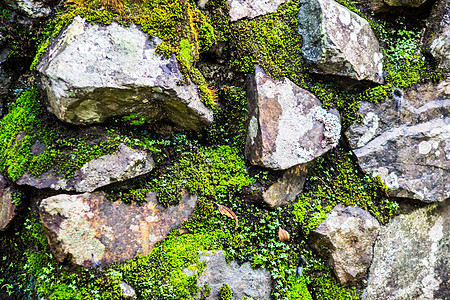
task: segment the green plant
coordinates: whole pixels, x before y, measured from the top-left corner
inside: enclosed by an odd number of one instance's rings
[[[234,294],[232,290],[229,286],[228,284],[224,284],[219,290],[219,300],[232,300]]]

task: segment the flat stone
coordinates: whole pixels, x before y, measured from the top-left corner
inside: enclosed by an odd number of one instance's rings
[[[307,171],[307,165],[298,165],[286,170],[283,174],[282,177],[273,184],[262,194],[264,202],[271,207],[279,207],[290,204],[294,200],[298,194],[302,192],[304,184],[306,179]]]
[[[11,224],[15,217],[20,211],[20,209],[13,201],[14,198],[13,195],[17,190],[15,187],[7,182],[5,177],[0,173],[0,231],[5,231]]]
[[[302,52],[311,72],[320,74],[342,76],[355,80],[363,80],[382,83],[382,53],[377,39],[368,22],[343,6],[332,0],[301,0],[298,18],[298,31],[303,38]]]
[[[286,78],[282,81],[275,80],[266,75],[260,67],[256,66],[254,75],[250,76],[247,85],[248,109],[250,114],[247,141],[246,139],[245,156],[253,164],[277,170],[284,170],[300,164],[306,163],[321,155],[337,145],[340,137],[341,126],[337,112],[333,114],[323,109],[319,100],[311,93],[299,87]]]
[[[147,202],[141,205],[135,203],[127,204],[120,201],[108,201],[104,192],[95,192],[76,195],[67,195],[63,194],[43,199],[40,205],[39,210],[42,223],[46,231],[50,247],[56,259],[61,262],[68,258],[73,264],[85,267],[100,267],[108,265],[114,262],[122,262],[131,259],[137,255],[147,255],[156,243],[164,239],[171,230],[181,225],[182,222],[189,218],[195,208],[197,196],[185,193],[179,205],[166,208],[157,203],[156,193],[150,192],[147,196]]]
[[[379,231],[380,225],[377,220],[366,211],[358,207],[345,207],[340,204],[328,213],[327,218],[315,229],[311,233],[312,246],[320,252],[324,256],[328,258],[333,268],[335,274],[341,284],[345,284],[359,280],[365,274],[369,267],[372,259],[373,247]]]
[[[63,121],[79,125],[86,125],[100,123],[113,116],[123,116],[134,114],[147,117],[151,120],[169,120],[182,129],[197,130],[211,123],[213,119],[213,113],[201,101],[196,85],[189,83],[180,72],[175,55],[168,59],[156,54],[156,48],[162,41],[156,37],[149,37],[134,25],[127,27],[114,23],[108,26],[92,25],[80,17],[76,17],[70,25],[55,39],[36,67],[42,79],[42,85],[47,94],[50,111]]]
[[[81,192],[91,192],[101,187],[114,183],[120,182],[149,173],[154,167],[154,162],[150,153],[140,150],[132,149],[121,143],[118,151],[112,154],[108,154],[92,160],[84,164],[79,170],[76,171],[72,179],[66,179],[63,174],[59,174],[53,169],[44,173],[40,177],[36,177],[27,172],[17,180],[17,184],[32,186],[40,189],[49,188],[56,190],[61,190]]]
[[[290,0],[227,0],[227,3],[230,8],[229,15],[231,21],[236,21],[241,19],[246,18],[252,19],[259,16],[269,14],[275,12],[280,5],[289,1]]]
[[[417,85],[405,91],[400,107],[396,110],[396,101],[392,97],[379,104],[373,104],[362,101],[359,112],[363,118],[363,123],[354,123],[345,133],[362,169],[374,176],[379,175],[388,188],[391,196],[416,199],[426,202],[443,201],[450,197],[450,133],[450,119],[448,115],[450,111],[450,82],[448,79],[437,84],[430,83]]]
[[[244,297],[249,297],[252,299],[270,299],[272,282],[270,272],[260,268],[256,269],[252,268],[249,262],[239,265],[236,261],[226,262],[224,251],[220,250],[212,252],[208,251],[199,254],[200,262],[206,263],[206,267],[198,277],[197,285],[201,290],[206,283],[211,290],[208,297],[202,299],[207,300],[219,299],[218,294],[219,290],[224,284],[228,284],[233,291],[233,299],[241,299]],[[184,272],[191,276],[193,271],[185,269]],[[201,299],[199,294],[195,299]]]
[[[366,289],[361,299],[367,300],[390,299],[394,300],[407,299],[441,300],[448,299],[450,287],[449,283],[450,265],[449,261],[450,251],[450,217],[449,200],[444,203],[432,204],[408,214],[404,214],[394,218],[382,228],[374,248],[374,256],[370,270]]]

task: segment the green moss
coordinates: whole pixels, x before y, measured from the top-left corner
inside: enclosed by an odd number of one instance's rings
[[[224,284],[219,290],[218,297],[219,295],[219,300],[233,300],[233,296],[234,294],[232,290],[229,286],[228,284]]]
[[[310,294],[308,290],[306,279],[304,276],[292,276],[288,278],[291,284],[291,287],[287,294],[287,299],[292,300],[311,300],[313,299]]]
[[[308,173],[307,182],[304,191],[297,197],[298,201],[294,205],[294,209],[293,213],[298,223],[301,224],[305,234],[309,234],[310,230],[316,228],[327,217],[327,213],[339,203],[349,206],[358,206],[371,212],[374,217],[383,225],[393,216],[399,205],[394,201],[387,199],[387,189],[382,183],[379,177],[372,178],[368,175],[358,170],[355,166],[353,154],[350,152],[345,152],[341,147],[337,150],[317,159],[311,167],[312,172]]]
[[[157,52],[167,57],[172,54],[176,55],[182,71],[189,78],[197,85],[203,102],[206,106],[211,108],[215,106],[213,95],[210,91],[203,76],[194,66],[199,57],[199,53],[207,50],[216,43],[215,33],[206,16],[189,0],[145,0],[139,1],[125,0],[122,9],[111,5],[104,6],[99,2],[77,1],[65,2],[63,11],[57,13],[47,32],[48,38],[41,43],[33,62],[31,68],[35,68],[39,62],[40,57],[46,52],[52,39],[56,37],[67,25],[71,23],[74,17],[78,15],[84,18],[89,22],[107,25],[116,22],[126,26],[132,23],[140,26],[141,30],[151,36],[158,36],[164,42],[157,48]]]

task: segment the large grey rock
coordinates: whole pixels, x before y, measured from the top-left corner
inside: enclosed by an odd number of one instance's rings
[[[5,177],[0,173],[0,231],[6,230],[11,224],[16,215],[20,212],[20,208],[15,201],[15,195],[18,191],[14,186],[8,183]]]
[[[372,259],[373,247],[378,233],[380,229],[380,225],[377,220],[366,211],[358,207],[345,207],[339,203],[328,215],[326,219],[319,226],[311,232],[312,246],[329,259],[336,275],[341,284],[359,280],[365,274],[369,267]]]
[[[389,99],[380,104],[373,104],[362,101],[359,112],[363,118],[363,122],[353,124],[345,134],[351,145],[362,169],[374,175],[379,175],[389,189],[389,194],[397,197],[412,198],[427,202],[442,201],[450,197],[450,119],[448,115],[450,108],[450,81],[446,80],[437,85],[429,83],[416,86],[406,91],[401,106],[396,110],[396,100],[398,105],[399,100]]]
[[[47,235],[50,247],[57,260],[61,262],[68,258],[74,264],[86,267],[109,265],[114,262],[121,262],[131,259],[137,255],[147,255],[156,243],[164,239],[171,230],[177,227],[191,215],[195,208],[197,197],[185,193],[179,205],[166,208],[157,203],[156,193],[150,192],[147,196],[147,203],[140,205],[135,203],[127,204],[120,201],[113,202],[108,200],[103,192],[96,192],[91,194],[87,193],[78,195],[66,195],[62,194],[44,199],[41,203],[39,209],[40,216]]]
[[[21,14],[23,14],[33,19],[36,19],[49,16],[52,10],[48,3],[53,1],[51,0],[47,1],[37,0],[4,0],[3,2],[11,9]]]
[[[64,174],[59,174],[53,169],[44,173],[40,177],[36,177],[27,172],[18,179],[17,183],[21,185],[29,185],[40,189],[49,188],[56,190],[61,190],[81,192],[91,192],[101,187],[114,183],[123,181],[149,173],[154,167],[154,162],[150,153],[140,150],[132,149],[121,143],[117,152],[101,156],[86,163],[77,171],[71,179],[66,179]]]
[[[428,21],[430,24],[430,31],[429,35],[430,37],[427,42],[431,53],[433,57],[437,59],[439,63],[439,67],[446,72],[450,73],[450,2],[446,0],[438,1],[430,14]]]
[[[268,188],[262,195],[264,202],[271,207],[278,207],[290,204],[294,200],[298,194],[302,192],[304,184],[306,179],[307,171],[307,166],[305,164],[301,165],[295,166],[285,171],[280,179],[279,179]]]
[[[368,22],[343,6],[332,0],[301,0],[298,18],[298,30],[303,39],[302,52],[306,61],[310,66],[309,70],[315,73],[330,75],[344,76],[356,80],[366,80],[378,83],[382,82],[381,76],[382,72],[382,53],[377,39]]]
[[[450,235],[450,216],[449,201],[439,204],[433,204],[410,213],[398,216],[381,229],[374,248],[374,256],[370,270],[366,290],[362,298],[366,300],[390,299],[416,299],[441,300],[448,299],[450,288],[449,282],[450,266]]]
[[[209,251],[205,252],[199,254],[200,262],[206,263],[206,267],[198,277],[197,285],[201,290],[206,283],[211,288],[209,296],[204,299],[207,300],[219,299],[218,294],[219,290],[224,284],[228,284],[233,291],[233,299],[241,299],[244,297],[249,297],[252,299],[270,299],[271,288],[272,282],[270,272],[263,269],[253,269],[248,261],[240,266],[236,261],[226,262],[224,251],[220,250],[212,252]],[[193,272],[198,272],[185,269],[184,272],[191,276]],[[200,295],[196,298],[200,300]]]
[[[287,169],[310,161],[336,146],[339,140],[341,127],[339,117],[323,109],[319,100],[311,93],[297,86],[287,78],[282,81],[275,80],[266,75],[260,67],[256,66],[254,75],[250,76],[247,86],[248,104],[250,118],[245,150],[246,157],[252,164],[278,170]]]
[[[251,19],[259,16],[269,14],[275,12],[280,5],[289,1],[290,0],[227,0],[227,4],[228,4],[230,8],[229,15],[231,21],[236,21],[240,19],[247,18]]]
[[[51,45],[37,67],[42,79],[42,84],[47,93],[51,111],[60,119],[70,123],[83,125],[102,122],[109,117],[127,115],[134,113],[156,120],[168,119],[181,128],[198,129],[211,123],[213,118],[212,111],[202,103],[196,86],[187,82],[180,72],[175,56],[167,59],[155,53],[155,49],[162,41],[155,37],[150,38],[135,26],[126,27],[113,23],[108,26],[92,25],[78,16]]]

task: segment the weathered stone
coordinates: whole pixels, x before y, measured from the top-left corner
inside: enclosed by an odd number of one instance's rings
[[[228,4],[230,8],[229,15],[231,21],[236,21],[245,18],[251,19],[259,16],[269,14],[275,12],[280,5],[289,1],[290,0],[227,0],[227,4]]]
[[[32,186],[40,189],[49,188],[56,190],[61,190],[81,192],[91,192],[101,187],[114,183],[123,181],[149,173],[154,167],[154,162],[150,153],[140,150],[132,149],[121,143],[118,151],[112,154],[108,154],[92,160],[83,165],[79,170],[76,171],[72,179],[66,179],[63,174],[59,174],[53,169],[44,173],[40,177],[36,177],[27,172],[17,181],[18,184]]]
[[[298,194],[302,192],[304,184],[306,179],[307,169],[306,165],[299,165],[291,168],[285,171],[282,177],[268,188],[263,194],[263,201],[271,207],[278,207],[289,204],[295,199]]]
[[[356,80],[366,80],[378,83],[382,82],[382,54],[376,37],[367,21],[336,2],[332,0],[301,0],[298,21],[299,22],[298,29],[303,38],[302,52],[306,61],[310,66],[309,70],[315,73],[330,75],[344,76]]]
[[[51,45],[37,67],[42,79],[42,83],[48,97],[51,111],[60,119],[70,123],[83,125],[104,122],[108,117],[135,114],[154,120],[168,119],[179,127],[196,130],[211,123],[213,118],[212,111],[202,103],[196,86],[185,82],[174,55],[167,59],[155,53],[155,49],[162,41],[156,37],[150,38],[135,26],[124,27],[114,23],[105,27],[88,23],[79,16],[72,22]]]
[[[101,266],[108,265],[114,262],[122,262],[130,259],[137,255],[147,255],[156,243],[164,239],[171,230],[177,227],[192,214],[195,208],[197,197],[189,194],[184,194],[179,205],[166,208],[158,204],[156,194],[151,192],[147,195],[147,202],[142,205],[134,204],[126,204],[120,201],[113,202],[108,200],[103,192],[96,192],[91,194],[71,195],[59,195],[43,199],[40,205],[40,216],[48,237],[50,247],[57,260],[61,262],[67,258],[74,264],[86,267],[93,267],[94,263]]]
[[[430,14],[428,21],[430,24],[429,28],[430,28],[429,38],[428,38],[427,42],[430,52],[433,56],[439,63],[439,67],[445,71],[450,73],[450,2],[446,0],[438,1]]]
[[[253,269],[248,261],[240,266],[235,260],[227,264],[224,251],[221,250],[212,252],[209,251],[205,252],[199,254],[200,262],[206,263],[206,267],[198,277],[197,285],[201,290],[206,283],[211,289],[209,295],[205,300],[219,299],[218,294],[219,290],[224,284],[228,284],[233,291],[233,299],[241,299],[244,297],[249,297],[252,299],[270,299],[271,287],[271,277],[269,271],[262,269]],[[192,271],[185,268],[184,272],[191,276],[198,271]],[[198,294],[197,299],[202,298]]]
[[[425,202],[442,201],[450,197],[450,124],[450,119],[448,115],[450,108],[450,79],[435,86],[430,83],[419,85],[406,91],[400,104],[401,96],[387,100],[380,104],[373,104],[362,101],[359,112],[363,118],[363,122],[353,124],[346,133],[346,135],[363,170],[370,173],[374,176],[379,175],[389,189],[389,194],[393,196],[418,199]]]
[[[19,213],[20,209],[14,202],[14,193],[18,191],[14,186],[10,185],[0,173],[0,231],[6,230],[11,224],[15,216]]]
[[[320,224],[316,229],[311,232],[312,246],[329,259],[333,267],[334,272],[342,285],[360,279],[365,273],[369,267],[372,259],[372,251],[380,226],[377,220],[366,211],[357,207],[345,207],[339,204],[328,214],[327,219]],[[327,251],[323,250],[325,245]]]
[[[441,300],[448,299],[450,287],[449,283],[450,265],[449,259],[450,255],[450,217],[449,200],[444,203],[433,204],[415,211],[409,214],[397,216],[381,229],[374,248],[374,257],[370,269],[367,287],[362,299],[368,300],[389,299],[418,299]]]
[[[136,294],[135,290],[129,285],[126,282],[122,281],[121,280],[120,285],[121,291],[123,295],[126,299],[134,299],[134,298]]]
[[[248,81],[247,88],[248,105],[250,117],[245,153],[246,157],[252,164],[278,170],[287,169],[310,161],[336,146],[339,140],[341,127],[338,116],[323,109],[319,100],[311,93],[297,86],[287,78],[282,81],[275,80],[266,75],[260,67],[256,65],[255,75],[251,75]]]
[[[49,16],[51,12],[51,9],[48,3],[53,1],[29,0],[4,0],[3,2],[11,9],[18,13],[23,14],[29,17],[29,18],[36,19]]]

